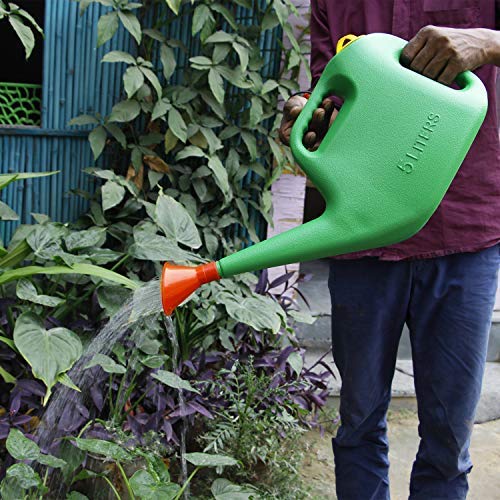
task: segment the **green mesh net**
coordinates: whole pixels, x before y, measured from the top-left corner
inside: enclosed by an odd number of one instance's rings
[[[31,84],[24,84],[0,82],[0,124],[7,125],[16,125],[41,126],[41,85]]]

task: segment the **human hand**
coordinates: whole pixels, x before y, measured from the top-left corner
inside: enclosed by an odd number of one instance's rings
[[[316,150],[324,137],[329,127],[332,123],[338,113],[331,99],[325,98],[320,105],[314,112],[307,131],[304,135],[303,139],[303,143],[305,147],[312,151]],[[281,142],[289,146],[291,130],[298,116],[307,102],[306,98],[299,95],[294,95],[285,103],[282,121],[278,131]]]
[[[458,74],[467,70],[473,70],[480,66],[494,61],[494,55],[492,51],[494,45],[493,41],[498,38],[497,32],[486,29],[459,29],[433,26],[429,25],[421,29],[408,43],[402,51],[401,60],[404,65],[415,71],[449,86],[454,81]]]

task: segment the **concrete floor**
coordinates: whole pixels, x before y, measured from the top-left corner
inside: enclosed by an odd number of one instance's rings
[[[475,425],[471,445],[471,453],[474,466],[469,478],[470,488],[468,500],[500,500],[500,419],[486,423]],[[391,495],[392,500],[403,500],[408,498],[409,479],[412,463],[414,459],[418,445],[417,422],[416,414],[407,410],[391,412],[389,420],[390,455],[391,468],[390,473]],[[335,499],[335,481],[333,459],[331,447],[331,434],[326,433],[322,438],[318,431],[311,431],[303,438],[308,449],[301,474],[304,480],[311,488],[311,498],[318,500]]]

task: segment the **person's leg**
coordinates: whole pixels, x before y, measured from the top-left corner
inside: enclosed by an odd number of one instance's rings
[[[386,432],[386,413],[390,398],[398,345],[406,315],[410,292],[411,273],[409,263],[383,262],[373,259],[354,260],[331,260],[329,285],[332,302],[332,337],[333,355],[342,379],[340,409],[341,425],[333,442],[336,477],[336,487],[339,500],[383,500],[389,498],[388,462],[388,444]]]
[[[411,475],[410,496],[412,500],[465,499],[468,491],[467,474],[472,466],[468,449],[483,376],[491,317],[494,305],[499,263],[499,247],[497,246],[477,253],[460,254],[414,263],[414,287],[410,304],[408,324],[410,329],[416,393],[418,404],[420,445]]]

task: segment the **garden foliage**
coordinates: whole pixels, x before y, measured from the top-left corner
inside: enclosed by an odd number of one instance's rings
[[[109,51],[99,63],[123,66],[123,94],[108,116],[100,114],[74,117],[72,125],[89,127],[89,141],[97,164],[86,171],[101,181],[97,193],[74,193],[88,198],[90,209],[75,223],[52,222],[46,215],[33,214],[36,223],[20,225],[8,247],[0,247],[0,376],[3,380],[0,401],[0,440],[8,440],[2,453],[3,471],[2,495],[44,495],[51,486],[46,469],[76,487],[68,498],[84,498],[82,483],[100,481],[119,499],[122,488],[130,498],[180,498],[188,484],[179,484],[178,455],[182,421],[200,438],[187,440],[192,476],[206,466],[199,482],[213,498],[252,498],[270,494],[285,498],[297,464],[284,458],[291,439],[325,402],[328,371],[318,374],[306,368],[293,333],[294,320],[311,320],[297,311],[293,300],[274,291],[279,285],[296,286],[290,273],[269,284],[266,271],[258,278],[251,274],[207,284],[175,312],[174,320],[181,358],[175,359],[160,316],[135,323],[107,355],[97,354],[86,367],[94,376],[89,399],[60,419],[66,435],[54,450],[40,450],[33,440],[44,408],[59,383],[74,388],[70,370],[101,326],[131,297],[132,290],[159,274],[163,260],[192,265],[218,257],[259,240],[259,217],[271,222],[271,185],[289,158],[270,133],[279,121],[278,99],[297,89],[296,74],[304,52],[287,22],[295,9],[289,0],[167,1],[79,0],[82,13],[95,1],[109,8],[99,19],[97,45],[107,44],[121,23],[135,41],[132,52]],[[259,42],[267,30],[286,34],[292,49],[283,52],[282,72],[269,77]],[[181,16],[197,42],[190,53],[169,28],[175,16]],[[90,459],[101,464],[110,458],[118,479],[105,467],[89,468]],[[185,405],[179,403],[178,388],[183,390]],[[1,215],[15,216],[0,204]],[[183,68],[176,68],[179,60],[188,61]],[[124,464],[136,465],[130,474]]]

